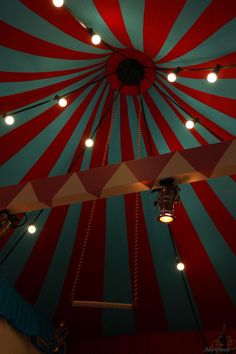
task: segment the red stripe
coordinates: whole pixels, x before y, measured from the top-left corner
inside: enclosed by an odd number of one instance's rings
[[[44,98],[46,101],[48,98],[48,96],[55,94],[59,91],[75,83],[78,83],[85,78],[88,78],[88,73],[86,73],[74,78],[68,79],[64,81],[58,83],[43,87],[33,90],[23,92],[16,94],[0,97],[1,112],[6,113],[27,105],[34,103]],[[96,69],[92,71],[91,70],[90,75],[97,72],[97,69]],[[97,77],[90,81],[92,81],[99,77]]]
[[[236,175],[234,175],[230,177],[233,179],[236,183]]]
[[[42,231],[39,236],[33,249],[23,270],[17,280],[15,284],[16,288],[27,301],[31,303],[35,303],[46,276],[53,256],[55,251],[58,239],[59,239],[61,230],[63,226],[65,217],[67,212],[68,206],[62,206],[64,207],[57,208],[53,208]]]
[[[68,70],[64,70],[48,72],[6,72],[0,71],[0,74],[1,82],[17,82],[26,81],[39,80],[57,77],[68,75],[75,73],[77,73],[90,69],[98,69],[104,66],[104,62],[102,63],[95,64],[88,66],[86,66],[79,68]],[[89,73],[86,74],[89,75]]]
[[[212,264],[204,248],[203,247],[183,205],[179,204],[176,208],[176,221],[171,226],[179,253],[186,266],[186,274],[197,306],[199,311],[204,328],[209,329],[218,328],[222,327],[222,323],[227,323],[227,326],[234,328],[236,324],[236,309],[231,301]],[[183,224],[184,226],[184,234],[183,231]],[[228,260],[221,260],[222,262]]]
[[[141,122],[141,129],[142,135],[147,153],[148,156],[154,155],[158,155],[159,153],[156,146],[152,136],[152,134],[145,122],[145,120],[143,112],[142,111]],[[138,101],[137,97],[134,96],[134,103],[136,111],[137,117],[138,117],[140,110],[140,105]]]
[[[93,2],[104,21],[119,41],[129,48],[133,48],[133,46],[125,26],[120,7],[119,0],[114,0],[107,2],[102,1],[98,0],[94,0]]]
[[[138,221],[138,275],[137,273],[138,281],[137,287],[138,289],[138,298],[137,307],[135,311],[135,317],[138,333],[146,331],[152,331],[156,330],[163,331],[168,328],[160,292],[159,286],[157,282],[153,261],[144,218],[141,198],[139,194]],[[135,230],[136,194],[125,195],[126,219],[128,240],[130,265],[131,271],[133,293],[134,291],[134,279],[135,275],[134,271],[135,243]]]
[[[235,238],[236,222],[232,216],[229,212],[225,207],[221,201],[216,195],[212,189],[207,182],[204,181],[193,183],[192,187],[195,191],[206,209],[213,222],[218,229],[221,234],[224,238],[231,250],[236,254],[236,242]]]
[[[180,0],[173,2],[173,0],[146,0],[145,4],[144,23],[143,29],[144,45],[144,51],[150,58],[154,58],[159,52],[166,40],[170,31],[174,24],[178,16],[182,10],[187,0]],[[154,40],[149,40],[157,33]]]
[[[161,113],[159,109],[149,93],[146,93],[143,95],[147,105],[157,125],[166,141],[166,142],[169,147],[171,151],[182,150],[183,148],[181,144],[177,138],[175,134]]]
[[[236,99],[219,96],[212,93],[208,93],[191,88],[186,86],[179,83],[175,83],[174,86],[186,94],[203,103],[223,113],[232,117],[236,117],[235,106],[235,100]]]
[[[184,55],[192,50],[198,46],[203,42],[213,35],[222,27],[235,18],[236,14],[236,5],[235,0],[228,0],[226,3],[221,0],[213,0],[206,9],[193,25],[190,29],[167,55],[159,61],[159,63],[168,62]]]
[[[23,52],[44,57],[72,60],[80,60],[93,59],[101,57],[108,54],[97,54],[82,52],[77,51],[62,47],[36,37],[12,26],[0,20],[0,33],[7,33],[7,36],[0,36],[0,45],[9,48]]]
[[[66,147],[66,145],[71,137],[71,136],[79,123],[89,103],[94,95],[95,95],[98,88],[98,83],[97,86],[92,89],[85,99],[79,106],[62,129],[42,155],[24,177],[21,182],[25,182],[34,179],[38,179],[46,177],[48,175],[55,164],[60,157],[61,154]],[[75,93],[73,99],[73,101],[78,98],[78,93]],[[66,171],[61,171],[62,174]]]
[[[211,121],[209,120],[199,112],[191,106],[188,104],[167,87],[162,81],[158,80],[158,84],[164,88],[166,92],[192,116],[195,117],[199,118],[201,123],[210,130],[214,133],[221,137],[224,140],[229,140],[234,138],[234,136],[223,129]],[[155,85],[154,87],[159,91],[157,87]]]
[[[64,32],[77,39],[88,44],[91,44],[90,36],[88,34],[87,30],[82,27],[79,23],[77,19],[71,15],[65,6],[59,9],[55,8],[52,3],[52,1],[44,0],[37,1],[27,0],[20,0],[24,5],[44,19],[58,28]]]

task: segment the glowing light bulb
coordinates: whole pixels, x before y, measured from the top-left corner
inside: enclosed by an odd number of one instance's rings
[[[195,124],[193,120],[190,119],[186,121],[185,125],[187,129],[192,129],[193,128]]]
[[[99,45],[101,43],[101,39],[100,35],[96,34],[93,34],[91,38],[92,43],[95,45]]]
[[[59,106],[62,107],[66,107],[68,103],[66,98],[60,98],[58,102]]]
[[[93,140],[89,138],[90,139],[86,139],[85,143],[86,147],[92,147],[94,144]]]
[[[169,73],[167,76],[167,80],[170,82],[175,82],[177,78],[177,75],[173,72]]]
[[[183,271],[185,269],[185,265],[180,261],[179,261],[176,266],[176,267],[179,271]]]
[[[5,123],[10,126],[11,125],[13,125],[15,121],[14,117],[10,115],[7,115],[5,118]]]
[[[170,215],[163,215],[159,217],[159,221],[163,223],[169,223],[173,222],[174,218]]]
[[[64,0],[53,0],[53,5],[56,7],[62,7],[64,4]]]
[[[37,230],[35,225],[29,225],[28,227],[28,231],[30,234],[34,234],[36,231]]]
[[[212,72],[207,75],[207,80],[209,83],[213,83],[217,81],[217,77],[218,78],[216,73],[214,72]]]

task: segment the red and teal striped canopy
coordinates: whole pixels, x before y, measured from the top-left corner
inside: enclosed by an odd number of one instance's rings
[[[0,114],[14,114],[16,124],[9,126],[0,121],[0,185],[5,186],[91,168],[215,143],[236,138],[236,67],[232,66],[236,61],[236,0],[108,0],[65,0],[65,7],[55,8],[50,0],[9,0],[1,2],[0,17]],[[229,328],[236,328],[236,222],[236,199],[235,176],[226,176],[217,179],[181,185],[181,204],[176,206],[176,219],[170,227],[156,221],[157,210],[153,204],[155,197],[150,191],[102,199],[30,213],[27,218],[37,226],[37,234],[29,235],[22,226],[1,239],[0,276],[7,279],[29,303],[33,304],[49,319],[66,321],[71,330],[80,335],[86,333],[113,335],[123,333],[139,333],[151,331],[172,331],[206,329],[220,329],[225,322]],[[135,59],[145,65],[145,81],[140,88],[122,86],[113,72],[123,57]],[[132,310],[77,308],[71,305],[72,296],[76,300],[127,303],[136,303],[136,308]],[[222,66],[216,84],[209,84],[206,80],[207,70],[190,70],[212,68],[218,64]],[[97,47],[91,44],[90,36],[81,22],[101,35],[104,42]],[[175,69],[184,67],[175,83],[167,82],[165,69]],[[184,126],[189,114],[201,121],[190,131]],[[60,108],[54,98],[68,93],[68,106]],[[185,264],[185,273],[176,271],[176,251]],[[84,140],[93,134],[95,143],[92,149],[84,149]],[[140,93],[144,107],[140,110]]]

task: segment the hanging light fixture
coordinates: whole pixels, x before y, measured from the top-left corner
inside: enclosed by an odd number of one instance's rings
[[[218,74],[221,68],[222,67],[218,64],[212,72],[207,75],[207,81],[210,83],[214,83],[216,82],[218,78]]]
[[[7,210],[1,210],[0,213],[0,237],[7,233],[11,228],[14,229],[22,226],[26,223],[27,219],[27,218],[26,214],[9,214],[11,213]],[[23,218],[23,222],[22,220]]]
[[[171,83],[176,81],[178,73],[181,71],[181,68],[179,67],[177,68],[173,71],[169,73],[168,72],[167,79],[170,83],[171,81]]]
[[[160,182],[161,187],[157,189],[156,189],[152,192],[158,191],[159,193],[159,197],[154,203],[154,205],[159,207],[159,214],[157,218],[157,220],[163,223],[168,223],[166,224],[173,222],[173,221],[175,217],[174,208],[174,204],[180,202],[179,191],[180,190],[178,186],[174,184],[174,181],[171,177]]]

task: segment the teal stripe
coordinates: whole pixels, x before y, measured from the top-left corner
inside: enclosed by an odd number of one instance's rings
[[[43,211],[36,223],[37,227],[37,232],[34,234],[30,234],[27,232],[14,250],[1,267],[0,270],[0,277],[7,278],[8,281],[13,285],[24,268],[31,253],[37,241],[40,236],[40,232],[44,229],[44,225],[47,220],[50,210],[47,209]],[[21,236],[25,230],[25,227],[21,227],[16,229],[12,236],[6,244],[1,252],[1,256],[0,261],[6,256],[8,252],[14,245]],[[28,224],[30,224],[39,211],[28,214]]]
[[[185,66],[203,63],[210,60],[219,58],[231,53],[235,52],[236,48],[235,34],[236,30],[236,20],[234,19],[205,40],[205,41],[191,51],[175,60],[165,63],[165,66]]]
[[[135,49],[142,51],[143,51],[143,28],[145,1],[146,0],[139,0],[141,1],[133,0],[119,0],[119,2],[122,14],[126,29],[129,35],[129,37]]]
[[[110,30],[106,23],[100,15],[95,6],[92,0],[80,0],[79,4],[73,0],[66,0],[66,4],[72,12],[76,18],[83,22],[87,27],[87,28],[91,28],[101,36],[106,42],[110,43],[113,47],[117,47],[119,48],[124,47],[122,44],[114,35]]]
[[[154,198],[149,192],[143,192],[141,195],[143,208],[150,245],[158,283],[159,283],[160,292],[170,331],[181,330],[192,330],[196,329],[196,325],[191,308],[182,277],[181,272],[178,272],[176,268],[176,259],[175,254],[167,225],[162,224],[156,221],[158,210],[153,206]]]
[[[202,0],[194,1],[188,0],[175,22],[171,30],[160,51],[153,61],[159,60],[170,52],[187,32],[189,31],[196,21],[201,15],[205,10],[211,2],[210,0]],[[164,66],[167,64],[165,62]]]
[[[9,160],[5,164],[1,166],[0,182],[2,186],[11,184],[15,184],[19,182],[32,167],[49,146],[55,137],[61,130],[70,118],[80,103],[82,103],[84,99],[91,90],[91,87],[89,87],[67,108],[46,128]],[[25,168],[17,168],[19,165]],[[16,169],[19,171],[15,174]]]
[[[236,135],[236,128],[235,119],[199,101],[195,99],[184,93],[172,85],[161,79],[165,85],[169,88],[178,96],[189,105],[195,109],[204,116],[231,134]]]
[[[236,183],[230,177],[226,176],[225,177],[217,178],[208,180],[209,185],[210,185],[218,197],[224,205],[226,209],[230,212],[235,219],[236,219],[236,202],[235,204],[236,198]]]
[[[62,47],[70,49],[75,51],[82,52],[98,54],[102,54],[108,52],[105,50],[91,45],[91,46],[67,34],[29,9],[25,6],[18,0],[12,0],[5,3],[1,8],[0,19],[23,31],[43,40],[47,41]],[[51,11],[57,11],[52,6]],[[78,31],[81,30],[79,23],[78,25]]]
[[[153,140],[156,146],[159,153],[162,154],[168,153],[171,151],[170,150],[158,126],[158,125],[153,117],[150,112],[148,107],[144,101],[145,116],[146,114],[148,128],[152,135]]]
[[[236,284],[234,276],[232,276],[232,270],[236,269],[236,257],[223,238],[216,227],[213,221],[210,217],[191,186],[186,184],[181,186],[181,199],[187,211],[201,242],[207,253],[219,277],[234,304],[236,305]]]
[[[128,250],[125,215],[125,208],[123,196],[118,196],[107,199],[106,228],[106,239],[104,284],[104,301],[118,302],[123,303],[132,303],[131,276],[130,277]],[[107,335],[117,335],[126,332],[131,333],[135,332],[134,314],[133,311],[127,310],[103,310],[102,325],[102,331]]]
[[[233,79],[220,79],[220,78],[213,84],[207,83],[209,82],[205,79],[194,79],[186,78],[179,76],[178,79],[178,83],[179,83],[185,86],[210,94],[216,95],[222,97],[234,99],[236,99],[236,79],[232,78]],[[208,73],[209,72],[205,72],[205,76],[207,77]]]
[[[188,149],[190,148],[197,147],[200,145],[198,141],[179,119],[175,113],[169,105],[162,97],[157,91],[154,87],[149,92],[151,97],[152,97],[155,102],[158,102],[158,107],[162,115],[165,119],[175,135],[179,141],[182,145],[184,149]]]
[[[81,204],[69,206],[69,207],[62,230],[53,255],[43,286],[37,299],[36,306],[47,318],[52,319],[57,307],[60,300],[61,292],[63,288],[64,281],[68,268],[73,249],[74,243],[76,239],[77,233],[77,226],[79,221],[81,206]]]
[[[29,54],[21,52],[15,50],[0,46],[1,56],[0,70],[8,72],[43,72],[64,70],[80,68],[104,62],[108,58],[106,57],[82,60],[74,60],[54,58],[50,58],[37,55]]]
[[[122,161],[121,150],[120,131],[120,101],[121,100],[117,99],[117,102],[113,104],[115,105],[114,120],[112,124],[112,129],[111,133],[109,146],[108,157],[109,164],[113,164],[118,163]]]
[[[84,113],[76,127],[68,142],[50,173],[50,176],[54,176],[59,174],[66,173],[68,170],[75,152],[79,143],[82,138],[85,129],[87,124],[98,98],[100,95],[105,84],[104,81],[99,87],[99,88],[88,105]],[[85,157],[82,162],[88,167],[92,153],[92,149],[86,149],[85,153]],[[101,110],[102,103],[99,108]]]
[[[128,116],[130,128],[130,131],[132,139],[133,150],[134,154],[134,158],[137,158],[138,156],[138,119],[134,104],[133,97],[131,96],[127,96],[126,98],[127,102],[128,112]],[[141,157],[143,157],[147,156],[147,152],[146,151],[144,142],[143,137],[141,132],[140,147]]]

